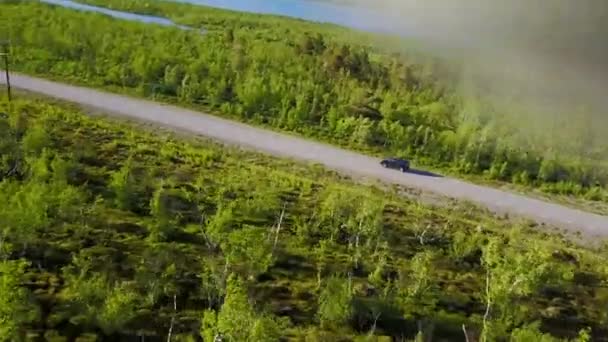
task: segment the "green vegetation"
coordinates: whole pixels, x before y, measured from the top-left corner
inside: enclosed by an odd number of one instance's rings
[[[465,330],[473,341],[480,336],[490,342],[511,336],[513,341],[604,340],[607,335],[608,273],[606,252],[578,247],[556,236],[537,232],[522,224],[497,219],[468,206],[432,208],[372,186],[357,185],[315,166],[305,166],[202,142],[177,140],[169,133],[147,132],[116,122],[87,117],[68,105],[33,99],[0,104],[0,294],[0,340],[15,341],[43,336],[50,341],[137,340],[212,341],[220,335],[227,341],[272,341],[281,338],[297,341],[369,341],[445,339],[463,340]]]
[[[581,127],[573,132],[571,123],[556,121],[546,133],[558,139],[520,133],[517,125],[506,121],[514,116],[501,114],[469,91],[464,98],[458,69],[429,58],[425,63],[407,54],[389,53],[370,47],[370,36],[330,25],[321,25],[278,17],[254,15],[159,1],[122,0],[102,1],[88,0],[84,2],[144,13],[167,16],[179,23],[208,29],[206,34],[112,19],[99,14],[85,13],[27,1],[10,1],[0,5],[4,18],[9,18],[10,31],[16,68],[21,71],[74,82],[173,101],[188,106],[197,106],[241,120],[306,135],[370,153],[402,155],[414,159],[415,163],[461,175],[514,184],[524,188],[536,188],[548,193],[577,196],[589,200],[607,202],[608,168],[605,163],[608,145],[596,146],[588,144],[595,129]],[[582,115],[575,125],[584,125],[585,121]]]

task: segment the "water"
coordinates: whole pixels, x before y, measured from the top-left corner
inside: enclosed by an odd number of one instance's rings
[[[334,4],[327,2],[311,0],[172,0],[174,1],[220,8],[238,11],[278,15],[292,17],[312,21],[330,23],[366,31],[388,33],[399,33],[390,28],[396,27],[395,23],[399,23],[401,18],[398,13],[390,16],[385,13],[380,13],[374,10],[373,8]]]
[[[396,33],[391,28],[397,26],[393,24],[400,19],[398,15],[389,16],[376,12],[371,8],[365,8],[354,6],[339,5],[321,1],[309,0],[173,0],[173,1],[213,7],[237,11],[286,16],[312,21],[330,23],[366,31],[385,33]],[[171,20],[166,18],[120,11],[79,3],[69,0],[39,0],[42,2],[78,10],[101,13],[115,18],[159,25],[176,27],[191,31],[192,27],[177,24]]]
[[[105,8],[83,4],[68,0],[41,0],[41,2],[73,9],[77,10],[101,13],[116,18],[126,20],[143,22],[144,23],[176,27],[185,30],[190,30],[194,28],[178,24],[166,18],[132,13],[113,10]]]

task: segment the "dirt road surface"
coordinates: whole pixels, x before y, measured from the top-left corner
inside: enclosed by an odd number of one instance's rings
[[[608,217],[590,213],[504,191],[477,185],[447,177],[435,177],[423,172],[403,173],[382,168],[378,159],[324,144],[243,124],[202,113],[177,107],[81,87],[73,86],[18,74],[11,74],[11,83],[13,87],[76,103],[102,111],[200,135],[278,156],[323,164],[328,168],[353,175],[376,179],[389,183],[398,184],[457,199],[470,201],[496,212],[529,218],[538,222],[581,233],[588,238],[608,238]],[[3,71],[0,83],[6,84]]]

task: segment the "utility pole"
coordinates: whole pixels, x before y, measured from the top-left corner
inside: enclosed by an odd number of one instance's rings
[[[11,102],[11,91],[9,67],[9,46],[8,42],[4,41],[5,42],[2,42],[3,47],[3,51],[0,55],[3,56],[4,62],[5,75],[7,87],[7,91],[8,101]]]

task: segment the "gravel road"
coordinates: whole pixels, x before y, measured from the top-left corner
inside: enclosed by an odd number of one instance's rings
[[[556,226],[574,232],[580,232],[588,238],[608,238],[608,217],[590,213],[487,187],[477,185],[446,177],[432,177],[423,172],[413,173],[403,173],[382,168],[377,159],[324,144],[255,127],[186,109],[104,92],[87,88],[73,86],[18,74],[11,74],[11,83],[13,87],[76,103],[102,111],[193,133],[275,155],[323,164],[328,168],[354,175],[377,179],[387,182],[406,186],[454,198],[467,200],[486,207],[495,212],[530,218],[538,222]],[[6,84],[3,71],[0,83]]]

